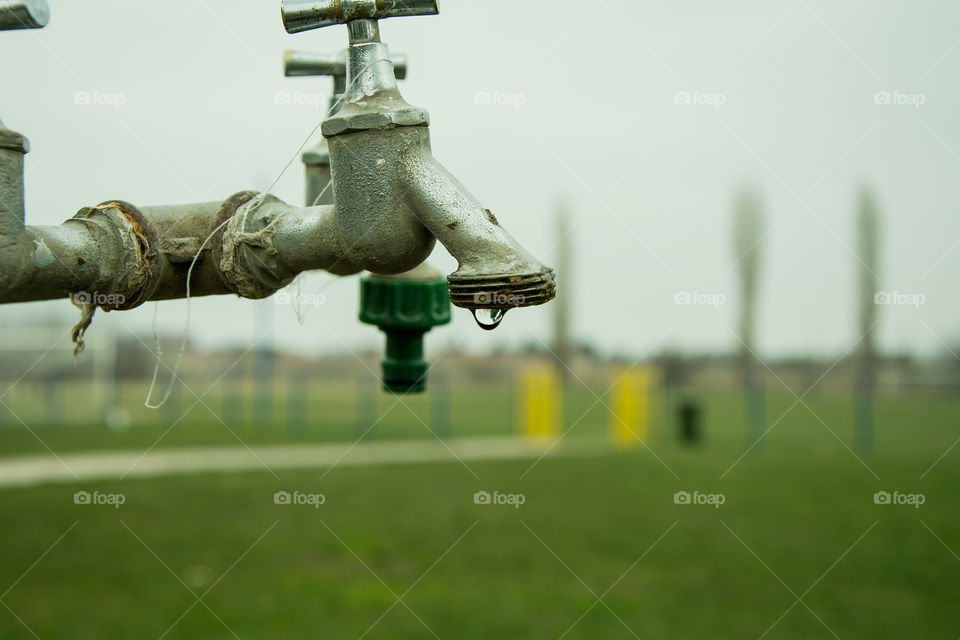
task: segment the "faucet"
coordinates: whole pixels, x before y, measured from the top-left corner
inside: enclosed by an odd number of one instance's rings
[[[545,303],[555,296],[554,273],[521,247],[502,227],[493,213],[486,209],[431,155],[428,111],[408,104],[401,96],[387,45],[381,42],[378,20],[391,17],[438,14],[437,0],[283,0],[282,15],[286,30],[291,34],[345,23],[350,38],[347,53],[347,91],[341,108],[321,124],[329,146],[337,223],[348,247],[347,258],[352,264],[377,273],[397,273],[413,268],[427,257],[438,239],[459,262],[459,269],[447,279],[452,304],[472,310],[493,309],[501,310]],[[371,235],[382,238],[392,235],[401,242],[370,252],[366,239]]]
[[[360,284],[360,322],[378,327],[386,336],[385,355],[381,363],[381,380],[384,390],[398,394],[418,393],[426,390],[429,367],[424,357],[424,336],[432,328],[449,323],[451,319],[450,303],[445,278],[425,262],[413,270],[393,275],[371,274],[362,278]],[[289,77],[306,76],[332,76],[333,88],[328,114],[338,111],[347,87],[346,52],[333,56],[287,50],[285,54],[285,75]],[[322,139],[316,146],[304,152],[302,158],[306,171],[306,205],[334,204],[333,192],[329,189],[331,174],[329,150],[326,139]],[[405,79],[407,71],[407,58],[401,55],[391,56],[397,79]]]
[[[554,273],[527,251],[431,154],[428,111],[408,104],[398,91],[394,63],[380,38],[379,19],[439,13],[436,0],[288,0],[282,3],[283,22],[290,33],[341,24],[347,27],[350,42],[345,57],[346,82],[341,107],[320,125],[329,149],[333,202],[296,208],[271,195],[245,190],[222,201],[171,206],[138,207],[117,198],[84,208],[60,226],[25,226],[23,207],[23,155],[29,147],[24,136],[0,128],[0,303],[71,297],[82,306],[88,324],[95,307],[106,311],[132,309],[147,301],[231,293],[251,299],[265,298],[291,282],[301,271],[323,269],[340,276],[366,271],[381,275],[404,274],[424,262],[439,240],[458,261],[459,268],[445,280],[452,304],[475,312],[489,312],[494,323],[509,309],[542,304],[555,297]],[[0,27],[42,26],[44,0],[0,0]]]

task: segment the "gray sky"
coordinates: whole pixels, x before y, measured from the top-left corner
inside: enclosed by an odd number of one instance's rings
[[[764,194],[770,231],[764,243],[758,340],[764,354],[838,354],[856,341],[855,207],[860,184],[875,187],[883,216],[881,288],[923,296],[924,304],[882,306],[878,340],[883,350],[945,351],[940,341],[960,343],[958,280],[960,269],[960,130],[956,81],[960,68],[960,5],[954,2],[772,1],[711,2],[440,0],[440,16],[384,20],[381,34],[393,51],[410,55],[410,77],[400,85],[408,101],[431,111],[434,153],[523,244],[548,263],[554,261],[555,212],[561,196],[573,203],[576,274],[563,274],[562,291],[573,298],[575,334],[611,353],[637,354],[670,346],[688,350],[733,348],[737,294],[730,225],[734,193],[743,184],[755,184]],[[52,22],[44,31],[0,33],[0,69],[5,86],[0,118],[31,139],[27,178],[27,224],[57,224],[82,207],[115,197],[146,206],[221,199],[238,190],[268,187],[318,122],[331,85],[327,79],[283,78],[282,53],[286,47],[332,53],[346,46],[345,27],[287,36],[279,19],[279,0],[172,0],[132,3],[127,0],[51,0]],[[380,345],[380,335],[356,321],[358,281],[316,274],[304,279],[305,294],[323,288],[325,304],[307,310],[301,327],[289,306],[224,298],[194,300],[190,336],[202,346],[248,343],[255,336],[255,309],[269,306],[277,345],[313,352]],[[511,312],[493,335],[480,331],[463,310],[431,340],[432,351],[455,342],[473,349],[547,341],[550,305]],[[131,312],[98,316],[89,339],[110,331],[149,331],[153,304]],[[302,202],[303,169],[297,158],[273,191],[288,202]],[[5,322],[17,314],[60,312],[66,329],[76,316],[67,301],[0,309]],[[184,302],[169,302],[158,309],[161,329],[178,332],[184,324]],[[673,304],[679,290],[726,296],[719,308]],[[98,93],[114,104],[77,105],[76,92]],[[456,266],[441,246],[430,261],[447,273]],[[293,105],[277,104],[277,92],[293,93]],[[494,104],[477,104],[481,92],[495,95]]]

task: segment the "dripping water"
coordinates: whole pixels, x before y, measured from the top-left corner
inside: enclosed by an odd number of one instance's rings
[[[474,309],[473,314],[474,318],[480,328],[489,331],[497,328],[500,324],[506,312],[502,309]]]

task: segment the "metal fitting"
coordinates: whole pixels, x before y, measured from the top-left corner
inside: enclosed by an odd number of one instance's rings
[[[24,163],[24,155],[29,152],[29,141],[21,134],[6,128],[0,120],[0,236],[6,236],[8,242],[22,231],[24,222],[24,187],[23,183]]]
[[[36,29],[45,27],[49,23],[50,11],[46,0],[0,0],[0,30]]]
[[[74,216],[73,221],[89,226],[103,241],[98,245],[102,250],[99,261],[99,279],[83,291],[90,303],[106,311],[134,309],[149,300],[159,286],[163,270],[159,255],[159,237],[151,221],[133,205],[122,201],[108,201],[94,207],[82,209]]]
[[[327,55],[287,50],[285,54],[285,75],[289,77],[318,76],[332,76],[334,86],[328,115],[333,115],[339,110],[347,84],[347,56],[345,51],[335,55]],[[306,206],[321,204],[334,204],[333,190],[328,187],[331,177],[329,148],[325,139],[321,139],[317,145],[302,154],[302,160],[306,168]],[[392,63],[398,80],[406,78],[408,67],[407,55],[392,55]]]
[[[425,263],[411,271],[392,276],[372,275],[361,279],[360,322],[377,326],[386,336],[386,354],[382,364],[382,378],[384,389],[396,393],[414,393],[426,390],[428,365],[424,357],[424,336],[430,329],[449,323],[451,319],[450,303],[442,274]]]
[[[274,196],[259,194],[238,207],[227,223],[216,255],[217,265],[229,286],[241,297],[255,299],[268,297],[291,282],[296,275],[285,270],[279,258],[275,240],[279,219],[286,213],[294,209]]]

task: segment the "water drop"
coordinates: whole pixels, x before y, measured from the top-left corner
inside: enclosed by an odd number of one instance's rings
[[[474,309],[473,314],[478,326],[485,330],[489,331],[498,327],[505,315],[505,311],[501,309]]]

